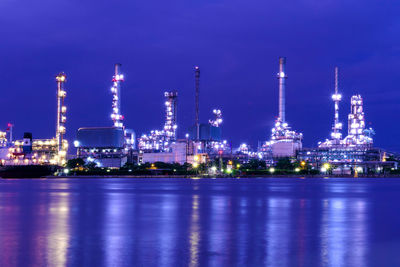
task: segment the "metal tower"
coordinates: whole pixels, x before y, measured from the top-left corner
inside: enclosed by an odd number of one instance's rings
[[[339,82],[338,79],[338,67],[335,67],[335,92],[332,96],[332,100],[334,101],[335,105],[335,111],[334,120],[333,131],[331,134],[332,139],[336,141],[337,144],[341,139],[342,135],[341,131],[342,129],[342,123],[339,122],[339,103],[342,99],[342,95],[338,93]]]
[[[282,123],[285,123],[285,81],[287,78],[285,71],[286,59],[285,57],[280,57],[279,60],[279,71],[278,75],[279,83],[279,117]]]
[[[66,122],[66,112],[67,108],[64,104],[64,100],[66,96],[66,92],[64,88],[64,85],[66,81],[66,73],[60,73],[56,76],[57,86],[57,119],[56,132],[57,154],[57,161],[58,165],[64,165],[66,162],[66,157],[68,146],[68,142],[64,138],[66,130],[65,124]]]
[[[165,105],[166,109],[166,118],[164,128],[165,133],[167,137],[168,138],[172,140],[176,140],[177,119],[177,98],[178,94],[175,90],[170,92],[165,92],[164,95],[166,99]]]
[[[196,89],[195,104],[195,110],[196,108],[195,114],[196,132],[196,140],[197,142],[200,138],[199,133],[199,90],[200,74],[200,70],[198,66],[195,66],[195,85]]]
[[[112,108],[112,112],[111,117],[114,123],[114,127],[124,128],[123,127],[123,115],[120,114],[121,110],[120,105],[121,107],[120,101],[121,97],[120,90],[121,90],[120,83],[124,81],[124,77],[121,73],[120,75],[120,70],[121,64],[115,64],[115,73],[112,80],[113,84],[111,91],[113,95]]]

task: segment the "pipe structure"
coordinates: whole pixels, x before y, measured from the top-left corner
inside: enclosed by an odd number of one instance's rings
[[[63,139],[66,131],[65,122],[66,124],[66,107],[64,104],[64,100],[66,96],[66,92],[64,88],[64,85],[66,81],[66,73],[60,73],[56,76],[57,86],[57,118],[56,133],[57,155],[56,159],[58,165],[64,165],[66,162],[66,156],[68,145],[67,140]]]
[[[124,81],[124,77],[120,72],[120,70],[121,64],[116,63],[118,64],[115,64],[115,73],[112,80],[113,84],[112,88],[111,89],[113,95],[112,108],[112,112],[111,117],[114,123],[114,127],[123,128],[123,115],[121,115],[121,102],[120,104],[121,96],[120,92],[121,88],[120,83]]]
[[[284,122],[285,124],[285,81],[287,77],[285,72],[286,58],[284,57],[280,57],[279,60],[279,71],[278,75],[279,83],[279,117],[283,124]]]
[[[196,140],[197,142],[200,138],[199,133],[199,90],[200,74],[200,70],[198,66],[195,66],[195,91],[196,89],[195,96],[195,114],[196,132]]]

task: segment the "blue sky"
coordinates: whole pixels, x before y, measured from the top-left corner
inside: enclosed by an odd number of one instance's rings
[[[350,95],[361,94],[364,98],[367,124],[376,130],[375,145],[400,152],[400,125],[398,121],[400,93],[398,89],[400,82],[400,3],[396,1],[353,1],[349,0],[325,1],[304,0],[270,1],[253,0],[143,1],[79,1],[71,0],[52,1],[2,0],[0,4],[0,129],[6,128],[7,122],[15,123],[15,135],[20,138],[24,131],[31,131],[35,139],[54,137],[56,98],[55,75],[62,70],[67,73],[68,138],[73,141],[77,128],[87,126],[110,126],[111,97],[110,90],[114,63],[121,63],[126,80],[122,88],[122,112],[126,118],[125,125],[140,134],[163,125],[163,91],[178,90],[178,115],[179,133],[182,138],[194,119],[194,65],[201,67],[200,119],[205,122],[212,117],[212,108],[221,108],[224,116],[223,135],[236,146],[247,141],[254,146],[260,141],[269,139],[271,127],[278,112],[278,85],[276,77],[279,56],[287,56],[287,120],[294,129],[304,133],[304,146],[311,147],[328,137],[333,119],[333,104],[330,97],[334,83],[334,65],[340,67],[340,90],[344,98],[341,104],[341,120],[346,126]]]

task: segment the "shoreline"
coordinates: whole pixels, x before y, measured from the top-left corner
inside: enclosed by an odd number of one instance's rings
[[[275,176],[267,175],[256,175],[234,176],[207,176],[185,175],[74,175],[70,176],[47,176],[39,178],[28,178],[31,179],[61,179],[65,178],[70,179],[102,179],[125,178],[143,179],[150,178],[150,179],[157,178],[169,178],[173,179],[177,178],[182,179],[242,179],[273,178],[281,178],[285,179],[292,178],[298,178],[302,179],[309,178],[325,179],[330,178],[341,178],[345,179],[354,178],[400,178],[400,175],[367,175],[355,177],[350,175],[273,175]],[[25,178],[13,178],[16,179],[27,179]],[[10,179],[8,178],[2,178],[5,179]]]

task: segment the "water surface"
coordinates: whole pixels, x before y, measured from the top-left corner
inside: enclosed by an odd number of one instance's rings
[[[233,179],[120,179],[51,179],[0,180],[0,266],[400,266],[400,179],[299,179],[295,178]]]

